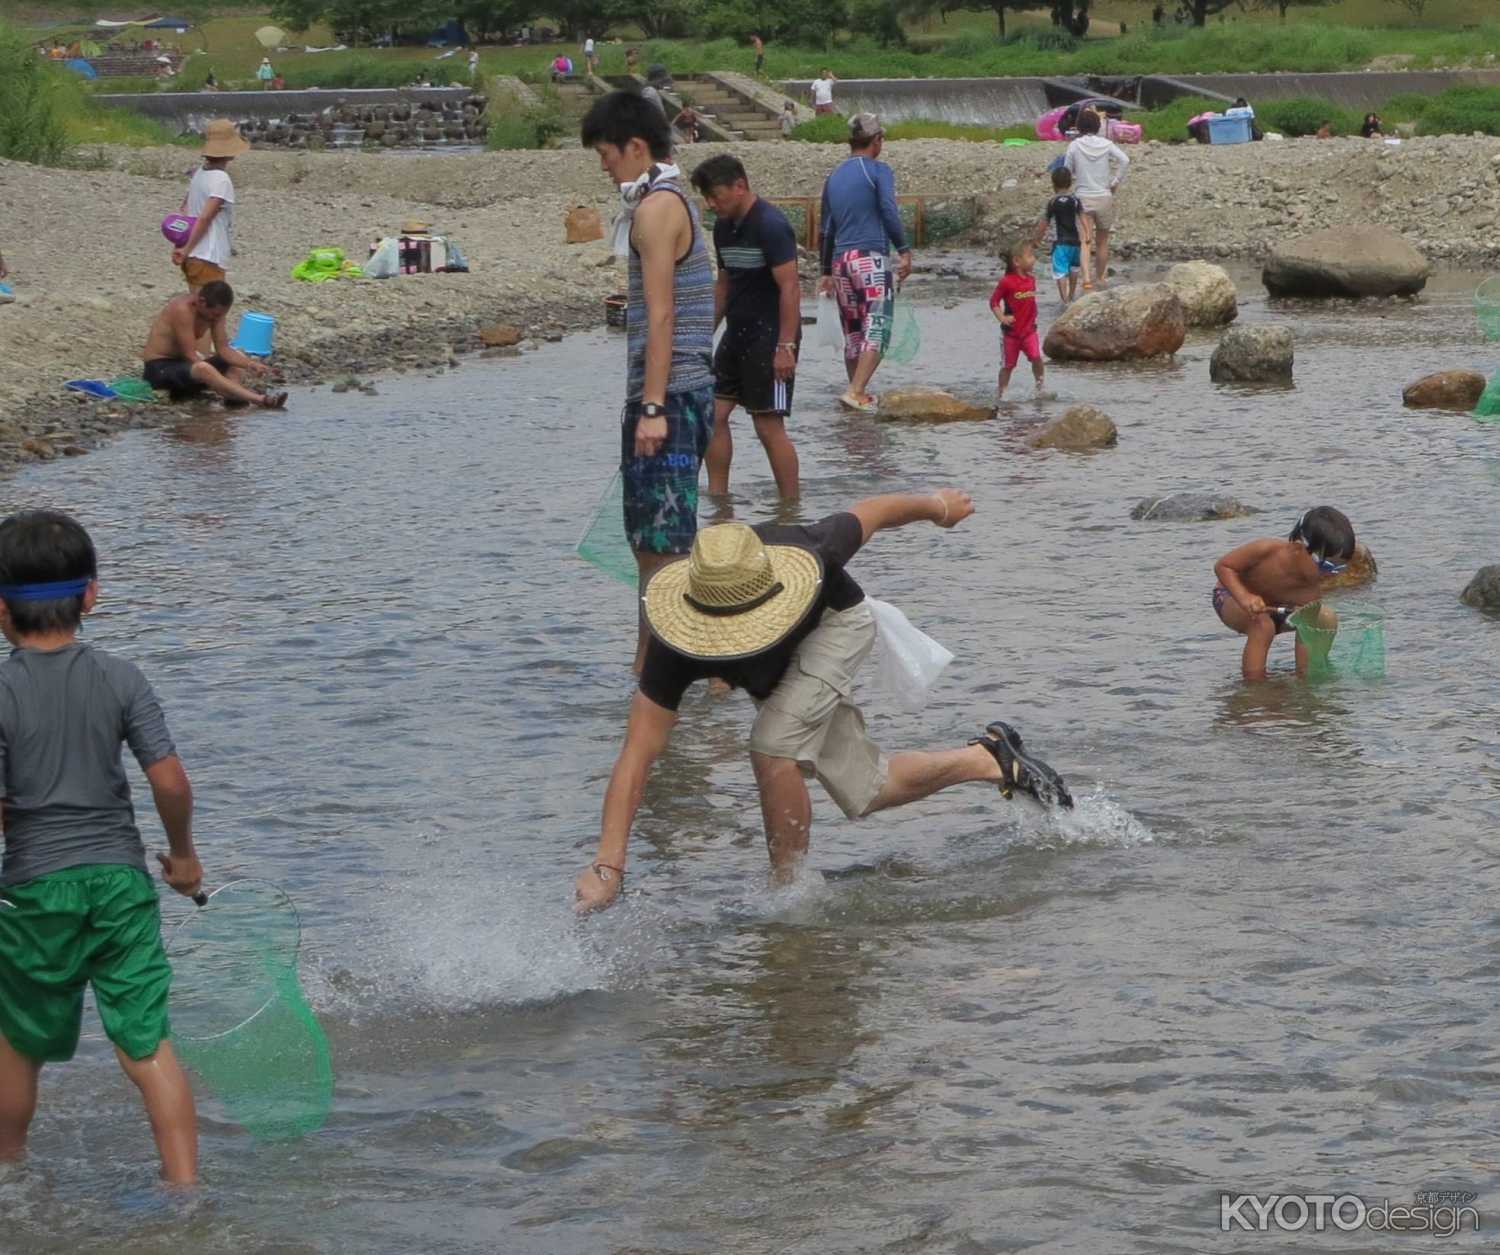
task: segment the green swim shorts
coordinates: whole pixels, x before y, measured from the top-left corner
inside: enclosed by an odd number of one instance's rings
[[[74,1056],[79,1038],[85,985],[92,984],[103,1028],[111,1041],[134,1060],[149,1057],[169,1034],[168,1001],[171,973],[161,941],[159,904],[154,884],[142,870],[126,865],[84,865],[61,870],[15,886],[0,887],[0,1032],[17,1052],[38,1062],[62,1062]]]

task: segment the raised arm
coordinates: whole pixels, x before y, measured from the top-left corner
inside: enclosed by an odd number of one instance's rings
[[[665,750],[678,717],[675,712],[660,706],[638,691],[632,701],[625,739],[606,790],[598,849],[595,860],[576,877],[576,910],[581,914],[608,906],[619,894],[624,873],[630,831],[654,762]]]
[[[855,504],[850,511],[859,519],[863,533],[863,543],[867,543],[877,531],[901,527],[920,521],[927,521],[946,528],[951,528],[974,512],[972,497],[966,492],[952,488],[943,488],[930,493],[916,494],[888,494],[865,499]]]

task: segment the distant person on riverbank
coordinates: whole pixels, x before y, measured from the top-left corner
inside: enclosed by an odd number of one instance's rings
[[[201,90],[210,91],[216,91],[218,87],[217,80],[212,68],[207,73]]]
[[[635,46],[626,47],[625,56],[626,73],[634,75],[637,71],[639,56],[639,49]]]
[[[0,523],[0,629],[14,649],[0,667],[0,782],[5,798],[3,867],[0,871],[0,1162],[23,1157],[44,1065],[71,1060],[77,1049],[87,986],[121,1068],[141,1094],[159,1154],[163,1182],[183,1187],[197,1180],[198,1135],[192,1088],[169,1042],[168,994],[173,975],[162,943],[160,909],[121,758],[126,743],[145,775],[171,851],[157,856],[166,884],[185,897],[201,892],[203,875],[192,834],[192,791],[155,693],[136,665],[77,640],[83,615],[93,611],[98,593],[96,548],[85,529],[67,514],[40,510],[14,514]]]
[[[273,409],[284,408],[288,394],[256,392],[240,383],[245,373],[262,374],[268,368],[230,346],[226,320],[235,298],[231,287],[221,280],[214,280],[195,292],[172,297],[154,319],[142,352],[145,382],[154,389],[168,392],[172,400],[188,399],[209,390],[228,400]],[[213,355],[204,357],[198,346],[206,338],[212,341]]]
[[[468,75],[472,83],[476,83],[479,81],[480,59],[480,55],[477,48],[471,48],[467,60]]]
[[[798,123],[795,101],[786,100],[779,120],[783,139],[790,139]]]
[[[1117,225],[1115,194],[1126,175],[1130,160],[1120,147],[1100,134],[1101,116],[1093,110],[1085,110],[1078,117],[1079,137],[1069,144],[1064,163],[1072,176],[1075,193],[1089,216],[1094,242],[1093,274],[1096,285],[1103,288],[1107,283],[1110,235]]]
[[[815,113],[820,115],[831,114],[835,111],[833,99],[834,85],[836,79],[831,69],[825,67],[821,72],[820,77],[811,84],[810,93]]]
[[[1073,807],[1065,782],[1052,768],[1026,751],[1014,727],[995,719],[963,748],[885,754],[873,740],[853,695],[857,676],[877,640],[876,612],[847,568],[877,534],[926,522],[949,530],[975,511],[970,494],[954,488],[873,496],[807,526],[724,523],[700,531],[690,556],[656,573],[641,599],[651,638],[622,744],[605,793],[596,856],[575,878],[575,909],[581,913],[608,907],[623,888],[631,830],[654,765],[667,750],[687,688],[699,680],[718,680],[746,691],[757,706],[747,745],[757,786],[773,885],[794,882],[808,852],[813,811],[807,781],[813,775],[848,819],[906,805],[962,783],[988,783],[1008,799],[1022,791],[1047,806]]]
[[[599,63],[594,38],[590,35],[585,38],[583,46],[583,54],[588,73],[597,73]]]
[[[1252,541],[1228,553],[1215,564],[1216,584],[1212,592],[1212,605],[1222,624],[1247,637],[1242,657],[1242,673],[1245,681],[1265,680],[1268,651],[1276,635],[1296,630],[1288,621],[1291,611],[1320,599],[1324,577],[1342,573],[1355,551],[1355,532],[1348,518],[1334,507],[1322,506],[1304,512],[1286,541],[1272,538]],[[1299,635],[1296,642],[1295,657],[1297,675],[1307,675],[1308,652]],[[1338,617],[1326,608],[1320,617],[1319,627],[1336,630]]]
[[[571,75],[573,71],[573,63],[565,54],[559,53],[551,64],[551,77],[554,82]]]
[[[868,387],[890,340],[897,284],[909,276],[913,262],[897,204],[894,173],[880,158],[885,133],[876,114],[860,113],[850,119],[850,155],[825,180],[821,200],[822,276],[818,290],[836,297],[845,339],[844,357],[850,387],[839,397],[840,404],[855,411],[874,412],[877,402]],[[892,274],[891,254],[900,257]]]
[[[1329,139],[1333,138],[1332,124],[1330,120],[1325,119],[1320,124],[1314,135],[1315,139]]]
[[[1040,246],[1050,224],[1055,230],[1055,239],[1051,256],[1052,274],[1057,283],[1060,298],[1065,305],[1076,298],[1081,269],[1084,289],[1093,288],[1085,248],[1088,241],[1088,222],[1082,204],[1072,192],[1072,176],[1065,166],[1053,171],[1051,177],[1054,195],[1049,201],[1037,226],[1033,246]]]
[[[1002,363],[997,386],[997,400],[1002,400],[1016,365],[1023,354],[1029,360],[1038,393],[1044,388],[1045,370],[1038,332],[1037,290],[1034,275],[1035,253],[1030,242],[1021,241],[1009,246],[1006,255],[1006,270],[990,298],[991,312],[1002,325]]]
[[[715,293],[715,328],[722,321],[727,325],[714,358],[715,404],[713,435],[706,454],[709,493],[727,495],[733,450],[730,417],[740,405],[749,413],[768,460],[782,500],[799,497],[799,461],[786,431],[801,340],[801,298],[796,235],[783,212],[751,191],[742,161],[726,153],[699,164],[691,181],[716,213],[713,236],[718,265]]]
[[[208,123],[202,149],[203,165],[193,176],[181,206],[181,212],[196,219],[187,240],[172,252],[172,262],[182,270],[190,291],[195,291],[208,282],[225,280],[233,246],[233,222],[235,191],[227,169],[231,160],[249,150],[250,144],[240,136],[234,123],[226,119],[217,119]]]
[[[750,40],[755,54],[754,73],[758,78],[763,74],[765,58],[765,44],[759,33],[752,33]]]
[[[1366,114],[1360,129],[1360,133],[1363,138],[1383,138],[1383,124],[1377,113],[1371,112]]]
[[[256,76],[260,83],[263,90],[269,90],[276,76],[275,71],[268,57],[263,57],[262,61],[256,72]]]
[[[633,91],[614,91],[597,100],[581,122],[580,142],[598,153],[602,167],[620,191],[621,207],[613,228],[615,253],[629,257],[626,396],[619,434],[625,534],[636,558],[642,592],[653,571],[690,549],[696,533],[700,466],[713,432],[714,378],[712,369],[715,282],[697,210],[684,189],[681,170],[672,163],[672,138],[664,113]],[[646,651],[647,629],[640,619],[634,669],[639,672]]]
[[[672,129],[683,143],[693,144],[698,142],[700,118],[696,111],[690,106],[685,106],[672,121]]]

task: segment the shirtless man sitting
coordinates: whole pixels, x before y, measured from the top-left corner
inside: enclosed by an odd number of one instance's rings
[[[228,283],[215,279],[195,291],[171,298],[154,320],[141,356],[145,359],[144,380],[154,389],[168,391],[173,400],[185,399],[210,390],[229,401],[275,409],[285,408],[287,392],[263,393],[248,389],[239,382],[244,372],[263,373],[268,368],[228,345],[227,316],[235,297]],[[211,335],[214,354],[205,358],[196,347],[205,335]]]

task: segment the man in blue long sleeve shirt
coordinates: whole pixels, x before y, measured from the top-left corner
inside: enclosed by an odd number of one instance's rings
[[[875,114],[859,113],[850,120],[850,157],[838,166],[826,180],[821,198],[822,276],[819,291],[836,297],[845,337],[845,365],[851,385],[839,400],[847,408],[871,412],[877,403],[867,388],[889,342],[896,286],[911,273],[912,258],[897,207],[894,174],[880,159],[885,135]],[[892,277],[890,258],[893,253],[900,257]]]

